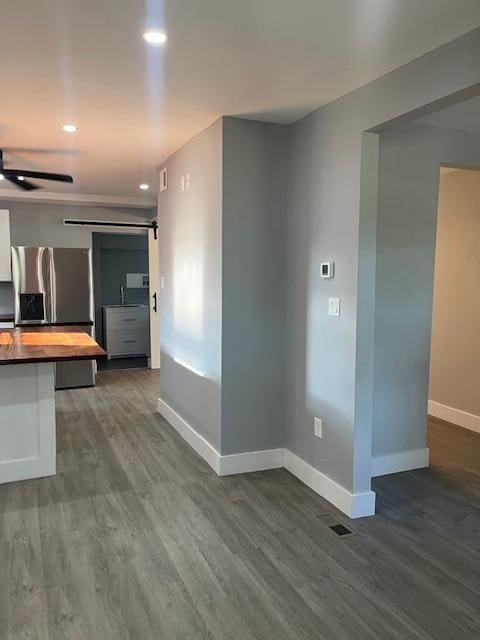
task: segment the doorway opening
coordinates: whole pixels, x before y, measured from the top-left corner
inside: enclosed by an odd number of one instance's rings
[[[108,358],[97,361],[97,371],[144,368],[149,367],[150,346],[149,243],[147,233],[111,233],[93,232],[92,237],[92,250],[95,311],[95,331],[97,340],[108,354]]]
[[[365,209],[376,214],[363,223],[372,231],[365,246],[368,255],[373,255],[374,286],[367,289],[372,331],[371,398],[366,405],[371,412],[372,446],[371,478],[411,471],[415,473],[375,481],[373,486],[378,496],[383,487],[403,487],[411,500],[416,500],[416,490],[437,495],[440,487],[460,504],[474,489],[477,500],[480,483],[480,435],[473,430],[455,426],[452,414],[434,415],[439,404],[450,408],[461,400],[463,416],[478,424],[480,388],[477,366],[480,349],[478,314],[474,306],[480,290],[480,242],[480,180],[480,130],[477,117],[479,97],[470,99],[409,122],[403,121],[379,132],[373,165],[375,175]],[[458,203],[447,205],[444,185],[457,182]],[[440,287],[448,291],[448,298],[443,294],[443,320],[439,319]],[[460,368],[460,350],[469,355]],[[468,375],[468,382],[461,383],[460,376]],[[470,229],[461,228],[469,218]],[[448,205],[450,219],[444,217]],[[467,181],[472,183],[467,194]],[[463,347],[457,340],[465,340]]]
[[[478,474],[480,470],[480,336],[479,328],[480,300],[480,171],[448,166],[440,169],[431,339],[427,439],[431,453],[431,465],[456,474]]]

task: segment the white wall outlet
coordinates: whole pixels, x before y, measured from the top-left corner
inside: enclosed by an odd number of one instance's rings
[[[181,190],[182,192],[185,191],[185,176],[181,176]]]
[[[163,290],[165,289],[165,278],[166,277],[162,276],[160,278],[160,289]]]
[[[185,176],[185,190],[189,190],[190,188],[190,176],[191,175],[187,174]]]
[[[314,417],[314,435],[319,438],[323,438],[323,423],[321,419],[316,417]]]
[[[320,274],[321,278],[326,279],[332,279],[334,276],[334,263],[332,262],[323,262],[320,266]]]
[[[329,316],[338,317],[340,316],[340,308],[341,304],[340,298],[329,298],[328,301],[328,314]]]

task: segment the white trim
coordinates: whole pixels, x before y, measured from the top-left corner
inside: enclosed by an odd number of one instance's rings
[[[54,454],[43,457],[34,457],[8,461],[4,461],[0,462],[0,484],[55,475],[56,471],[56,454]]]
[[[432,416],[444,420],[461,427],[480,433],[480,416],[465,412],[458,409],[429,400],[428,403],[428,413]]]
[[[286,469],[314,491],[323,497],[352,519],[374,515],[375,513],[375,493],[371,491],[353,494],[324,474],[290,451],[285,449],[284,465]]]
[[[151,199],[131,197],[107,195],[83,194],[41,191],[25,192],[21,192],[17,190],[4,189],[0,189],[0,200],[5,201],[31,201],[51,204],[61,202],[81,206],[109,206],[133,208],[151,209],[156,206],[156,201]]]
[[[280,449],[263,450],[234,454],[220,456],[220,475],[230,475],[267,470],[271,469],[282,468],[284,464],[284,449]]]
[[[372,457],[372,477],[387,475],[427,467],[429,466],[429,448],[421,448],[423,449],[414,450],[381,456]]]
[[[2,396],[0,404],[0,483],[10,482],[53,475],[56,471],[56,444],[54,378],[54,363],[7,365],[0,367],[0,395]],[[5,452],[12,451],[12,441],[22,457],[11,455]],[[15,431],[15,425],[20,427],[20,434]],[[19,401],[21,397],[25,404]]]
[[[227,455],[222,455],[202,436],[162,399],[158,399],[157,410],[186,441],[210,466],[219,475],[229,475],[252,472],[284,467],[292,474],[351,518],[357,518],[374,515],[375,511],[375,493],[371,491],[353,494],[324,474],[288,450],[282,448]]]
[[[201,435],[162,399],[158,399],[157,410],[188,443],[210,466],[219,476],[237,474],[283,467],[283,449],[264,450],[228,455],[222,455]]]
[[[215,448],[173,409],[165,402],[159,398],[157,404],[157,410],[185,440],[210,466],[219,476],[220,474],[220,454]]]

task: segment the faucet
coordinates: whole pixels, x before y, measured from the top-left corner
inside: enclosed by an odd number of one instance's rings
[[[125,295],[125,289],[124,285],[121,285],[120,288],[120,303],[121,305],[125,305],[126,304]]]

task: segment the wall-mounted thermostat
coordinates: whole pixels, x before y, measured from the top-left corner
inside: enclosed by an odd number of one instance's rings
[[[320,274],[322,278],[326,279],[330,279],[334,277],[334,263],[332,262],[323,262],[325,263],[321,263]]]

